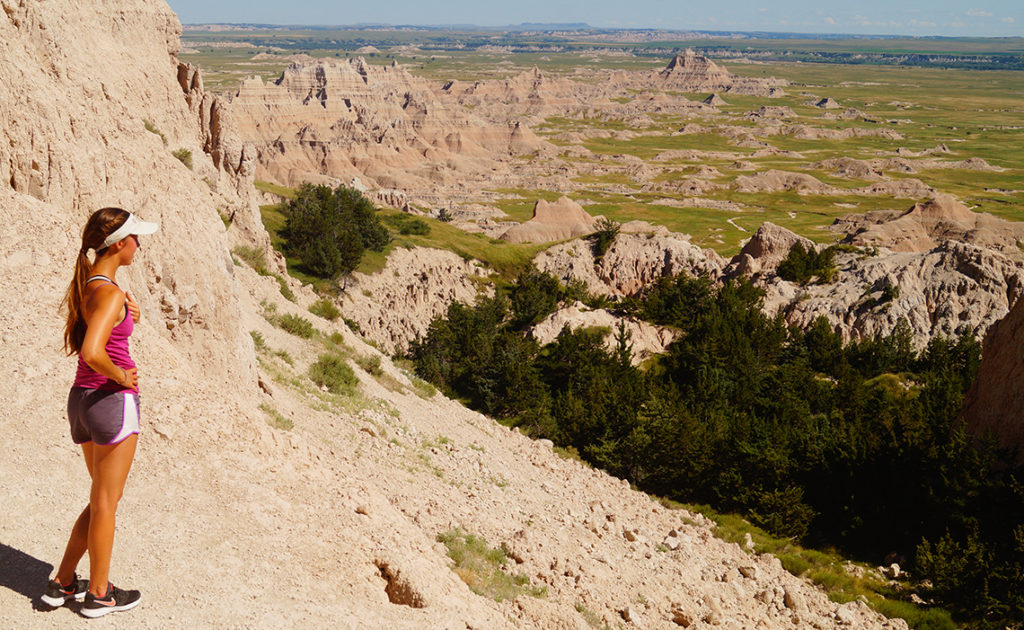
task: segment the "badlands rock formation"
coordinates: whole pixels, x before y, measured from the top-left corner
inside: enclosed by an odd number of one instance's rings
[[[582,281],[590,292],[601,295],[622,296],[632,295],[663,276],[684,273],[695,275],[706,274],[717,278],[726,261],[713,250],[701,248],[691,243],[686,235],[672,233],[663,235],[619,233],[614,243],[600,260],[596,262],[589,241],[576,240],[554,246],[541,253],[533,260],[538,269],[550,273],[565,282]]]
[[[1015,255],[1020,253],[1019,244],[1024,242],[1024,224],[1007,221],[986,213],[976,213],[949,196],[941,196],[928,201],[916,204],[905,212],[879,211],[844,217],[830,226],[832,230],[848,234],[847,241],[858,246],[882,246],[894,251],[917,252],[928,250],[947,240],[961,241]]]
[[[607,330],[604,339],[606,348],[610,351],[615,351],[617,346],[616,336],[621,324],[630,336],[631,352],[631,361],[635,366],[655,355],[664,353],[669,344],[676,338],[676,334],[668,328],[656,326],[635,318],[617,316],[604,309],[591,309],[578,302],[560,309],[533,327],[531,334],[541,345],[552,344],[565,327],[574,330],[582,328],[599,328]]]
[[[985,340],[982,358],[977,377],[965,401],[962,415],[969,431],[980,437],[992,432],[1004,447],[1017,449],[1018,460],[1024,459],[1024,389],[1021,385],[1024,381],[1024,300],[1017,299],[1016,304],[1007,316],[991,329]]]
[[[764,96],[781,95],[781,88],[788,85],[787,81],[773,78],[765,79],[738,77],[702,55],[698,55],[691,49],[687,49],[684,53],[678,54],[660,71],[652,72],[656,77],[658,84],[664,88],[671,88],[686,92],[718,92]]]
[[[765,308],[769,313],[781,312],[791,324],[808,327],[818,316],[824,316],[848,339],[890,334],[901,319],[909,323],[917,346],[922,347],[935,335],[954,336],[964,329],[980,337],[1005,315],[1024,290],[1024,255],[1017,244],[1024,241],[1024,225],[971,211],[951,198],[944,197],[916,204],[905,212],[881,212],[848,216],[836,221],[833,229],[845,234],[844,242],[857,246],[857,250],[836,253],[837,276],[833,283],[802,286],[778,278],[775,271],[797,241],[810,250],[824,247],[770,222],[764,223],[736,256],[727,262],[712,251],[693,246],[685,236],[676,234],[642,235],[621,234],[601,262],[595,262],[587,241],[576,240],[557,245],[536,256],[535,265],[566,281],[582,280],[593,293],[615,296],[634,295],[662,275],[681,273],[704,274],[716,279],[749,275],[766,291]]]
[[[117,584],[142,590],[142,605],[104,623],[142,629],[175,627],[500,628],[585,628],[583,610],[601,624],[651,628],[689,626],[906,628],[855,603],[836,605],[817,589],[785,572],[778,560],[713,538],[711,524],[701,516],[665,509],[619,480],[557,456],[547,443],[535,442],[420,387],[343,326],[311,316],[306,309],[318,297],[293,281],[297,304],[283,299],[276,281],[230,262],[231,241],[259,243],[237,221],[257,209],[243,194],[249,186],[245,146],[229,143],[230,109],[207,109],[195,74],[179,83],[178,21],[163,2],[136,0],[28,3],[0,0],[0,135],[0,220],[19,229],[2,234],[4,279],[0,357],[10,369],[0,381],[7,449],[1,465],[0,617],[5,627],[33,630],[74,625],[76,605],[47,611],[34,606],[90,489],[79,449],[68,440],[62,398],[75,366],[57,347],[62,325],[59,308],[83,220],[98,205],[117,202],[161,223],[161,231],[145,240],[134,265],[117,276],[143,307],[133,342],[143,394],[143,432],[119,515],[112,575]],[[474,594],[453,571],[437,535],[457,527],[507,549],[518,571],[548,594],[499,602]],[[315,388],[306,374],[311,363],[326,350],[381,361],[373,374],[357,368],[358,394],[340,397]],[[312,318],[321,336],[303,340],[270,323],[285,314]],[[194,172],[170,155],[178,146],[193,151]],[[226,208],[237,216],[227,232],[217,210]],[[219,156],[204,150],[212,137],[222,137]]]
[[[521,224],[514,225],[499,237],[503,240],[516,243],[530,242],[541,243],[581,236],[592,233],[597,219],[588,214],[579,204],[564,196],[553,203],[538,199],[534,207],[531,219]]]
[[[890,333],[901,318],[908,320],[918,346],[923,346],[934,335],[953,336],[963,329],[981,337],[996,322],[1002,318],[1024,290],[1024,255],[1016,244],[1024,238],[1024,226],[981,213],[974,213],[948,196],[916,204],[904,213],[884,211],[844,217],[830,227],[845,234],[844,242],[875,251],[870,257],[858,252],[839,252],[835,260],[838,272],[835,283],[799,287],[757,268],[758,256],[739,256],[729,270],[755,275],[767,291],[766,306],[771,311],[781,309],[792,324],[809,325],[818,315],[824,315],[848,338]],[[744,249],[761,248],[766,236],[759,232]],[[772,226],[773,241],[779,241],[788,230]],[[774,255],[765,259],[776,260],[783,246],[772,248]],[[800,238],[790,232],[789,241]]]
[[[335,185],[356,176],[371,188],[394,188],[406,191],[423,191],[443,184],[457,188],[468,185],[467,181],[515,155],[532,154],[548,147],[523,125],[498,125],[473,117],[436,96],[428,82],[414,77],[398,66],[373,66],[358,58],[346,62],[320,61],[314,64],[291,64],[277,81],[265,84],[259,78],[246,79],[231,102],[243,137],[255,145],[258,156],[257,176],[294,187],[305,181]]]
[[[357,324],[362,335],[373,342],[383,351],[389,354],[404,350],[409,341],[425,334],[429,324],[436,316],[444,314],[451,302],[474,303],[481,285],[472,280],[487,277],[488,273],[478,262],[466,260],[451,252],[426,248],[398,249],[391,253],[383,270],[371,275],[355,272],[345,281],[345,290],[340,304],[343,315]]]

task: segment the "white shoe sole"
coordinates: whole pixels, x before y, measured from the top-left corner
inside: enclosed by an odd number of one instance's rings
[[[72,597],[67,597],[62,596],[57,598],[52,598],[44,594],[41,598],[41,601],[45,604],[51,607],[59,607],[64,605],[71,599],[78,601],[83,601],[85,597],[85,593],[84,592],[79,595],[76,595]]]
[[[90,618],[97,618],[114,612],[127,611],[137,606],[141,600],[141,596],[139,599],[121,606],[115,606],[100,608],[92,608],[88,609],[84,608],[79,612],[84,616]]]

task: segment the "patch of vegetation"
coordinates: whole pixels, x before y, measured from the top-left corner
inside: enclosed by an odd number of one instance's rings
[[[356,190],[340,186],[333,190],[326,186],[314,186],[305,183],[284,207],[285,223],[279,234],[282,240],[285,253],[298,258],[308,273],[323,278],[335,278],[349,273],[357,267],[365,250],[382,251],[390,239],[387,231],[381,223],[371,202]]]
[[[399,214],[391,214],[383,215],[383,221],[396,230],[402,235],[418,235],[425,236],[430,234],[430,225],[421,218],[405,213]]]
[[[817,278],[819,283],[828,284],[834,281],[837,271],[834,263],[835,247],[824,248],[820,251],[805,247],[802,242],[797,241],[792,247],[786,257],[778,266],[777,273],[780,278],[803,285],[807,284],[813,278]]]
[[[834,602],[843,603],[864,598],[873,609],[890,618],[903,618],[914,630],[953,630],[957,627],[947,610],[940,608],[920,606],[908,601],[914,585],[907,583],[895,588],[870,565],[851,563],[834,551],[819,551],[802,547],[791,539],[775,536],[736,515],[722,514],[705,505],[685,505],[661,499],[662,503],[671,509],[683,509],[702,514],[715,522],[714,535],[726,541],[743,545],[749,533],[756,553],[769,553],[779,558],[784,568],[795,576],[808,578],[823,589]],[[918,585],[918,592],[927,592]]]
[[[381,359],[379,355],[361,355],[356,357],[356,363],[361,368],[368,373],[376,377],[383,375],[384,373],[381,363]]]
[[[277,281],[281,294],[286,299],[294,303],[296,300],[294,293],[288,285],[285,279],[279,274],[271,272],[267,267],[265,255],[262,249],[257,247],[238,246],[231,251],[235,258],[244,262],[260,275],[272,277]]]
[[[534,587],[530,585],[529,577],[520,573],[509,573],[502,569],[508,562],[508,558],[503,550],[489,547],[484,539],[456,528],[438,535],[438,540],[445,545],[449,557],[453,563],[453,570],[469,587],[474,593],[498,601],[512,600],[521,595],[529,595],[535,597],[545,597],[547,587]]]
[[[284,416],[272,406],[266,403],[261,403],[259,408],[265,412],[268,417],[268,423],[274,428],[282,430],[290,430],[295,427],[293,421]]]
[[[166,146],[168,142],[166,137],[152,122],[145,118],[143,121],[146,130],[156,135],[161,138],[163,144]]]
[[[309,375],[312,381],[320,387],[324,387],[333,394],[340,394],[353,392],[358,382],[358,378],[343,357],[333,353],[321,354],[317,361],[310,366]]]
[[[180,162],[190,170],[193,168],[192,155],[191,151],[185,148],[181,148],[171,152],[172,156],[179,160]]]
[[[593,247],[595,260],[600,260],[612,245],[618,235],[621,228],[620,224],[609,219],[600,219],[596,225],[596,231],[589,237]]]
[[[268,347],[263,336],[260,332],[254,330],[249,332],[254,342],[255,348],[258,352],[262,351],[266,351]]]
[[[305,339],[311,339],[314,335],[316,331],[312,323],[308,320],[300,316],[289,314],[285,314],[276,318],[275,324],[287,332]]]
[[[321,298],[312,304],[308,310],[313,314],[328,320],[333,321],[337,320],[341,315],[340,311],[332,300],[325,298]]]

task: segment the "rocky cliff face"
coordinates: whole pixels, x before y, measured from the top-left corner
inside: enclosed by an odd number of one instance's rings
[[[488,274],[480,263],[466,260],[451,252],[426,248],[397,249],[390,254],[383,270],[373,275],[354,273],[346,281],[341,306],[342,313],[357,324],[364,337],[374,342],[382,350],[390,354],[406,349],[410,341],[424,334],[433,318],[446,312],[451,302],[474,303],[481,286],[472,279],[484,279]]]
[[[515,155],[530,154],[544,149],[546,145],[522,125],[492,123],[470,116],[448,101],[437,97],[428,81],[414,77],[398,65],[374,66],[359,58],[346,62],[321,61],[290,65],[276,82],[264,84],[258,77],[244,81],[231,103],[240,123],[241,136],[256,146],[259,177],[295,187],[304,182],[338,184],[357,177],[371,189],[388,188],[412,192],[430,191],[442,184],[458,188],[477,175],[490,172]]]
[[[1003,447],[1018,449],[1018,459],[1024,459],[1024,354],[1024,300],[1018,299],[1008,315],[991,328],[985,340],[982,359],[977,378],[966,399],[962,415],[968,429],[977,436],[993,433]]]
[[[121,280],[144,306],[145,316],[139,333],[148,348],[175,341],[173,356],[185,366],[193,364],[244,387],[254,379],[251,342],[237,327],[236,285],[227,251],[227,236],[218,212],[250,222],[256,208],[251,202],[251,175],[236,136],[201,111],[198,101],[216,104],[195,82],[179,83],[178,41],[180,26],[166,4],[151,2],[86,3],[66,12],[49,6],[5,1],[0,19],[0,83],[0,127],[5,138],[0,144],[0,213],[7,225],[20,227],[0,234],[5,256],[2,267],[11,294],[34,295],[44,302],[18,300],[5,309],[9,334],[24,340],[35,310],[51,324],[59,318],[56,307],[71,276],[71,264],[85,219],[94,210],[105,205],[118,205],[160,223],[161,231],[144,241],[142,254]],[[192,170],[171,154],[180,149],[191,152]],[[201,349],[210,342],[227,351],[211,355]],[[27,348],[4,344],[4,352],[24,352]],[[58,360],[49,369],[67,369]]]

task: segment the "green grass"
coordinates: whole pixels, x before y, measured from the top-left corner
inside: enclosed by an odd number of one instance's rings
[[[303,317],[290,314],[285,314],[276,318],[275,324],[287,332],[305,339],[311,339],[314,335],[316,331],[311,322]]]
[[[312,304],[308,310],[313,314],[328,320],[333,321],[337,320],[342,314],[333,301],[327,298],[321,298]]]
[[[267,414],[268,418],[268,423],[276,429],[285,430],[290,430],[295,427],[293,421],[284,416],[273,407],[266,403],[261,403],[259,408]]]
[[[535,597],[542,597],[546,595],[546,587],[534,587],[530,585],[528,576],[520,573],[509,574],[501,569],[510,561],[503,550],[489,547],[484,539],[456,528],[438,535],[438,540],[445,545],[449,557],[453,563],[453,570],[469,587],[474,593],[498,601],[512,600],[521,595],[529,595]]]

